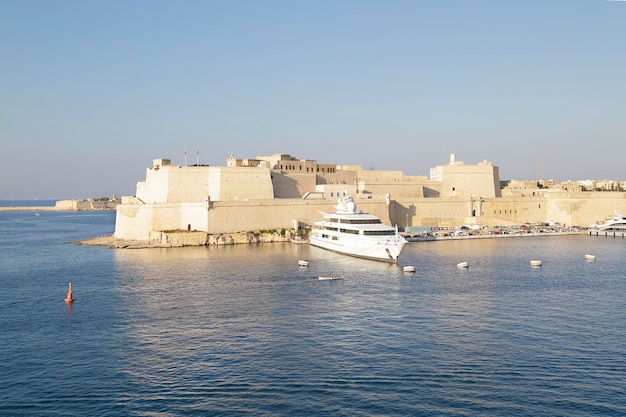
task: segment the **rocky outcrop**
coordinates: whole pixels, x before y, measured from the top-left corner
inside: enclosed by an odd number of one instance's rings
[[[74,242],[81,245],[102,246],[106,246],[112,248],[123,248],[130,249],[193,246],[249,244],[284,242],[288,242],[294,235],[294,231],[284,230],[279,231],[263,231],[216,234],[210,235],[205,232],[191,231],[174,231],[152,232],[150,236],[150,240],[144,241],[117,239],[113,236],[106,236]]]
[[[263,243],[284,242],[288,242],[291,238],[293,234],[289,231],[284,231],[284,233],[273,231],[265,231],[263,232],[244,232],[224,234],[220,234],[208,235],[207,245],[223,245],[246,244]]]

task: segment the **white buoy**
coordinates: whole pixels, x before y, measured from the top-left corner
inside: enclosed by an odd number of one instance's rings
[[[534,267],[541,267],[542,265],[542,261],[540,260],[531,260],[530,263],[531,266]]]
[[[589,261],[595,261],[596,257],[595,255],[590,254],[586,254],[585,257],[586,260]]]

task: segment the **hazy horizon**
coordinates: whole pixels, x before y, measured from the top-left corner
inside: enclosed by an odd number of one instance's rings
[[[402,170],[406,175],[428,175],[431,167],[447,164],[452,153],[467,165],[486,160],[499,167],[501,180],[553,179],[557,181],[595,179],[626,180],[622,153],[626,130],[623,114],[626,102],[626,2],[598,0],[566,0],[510,2],[480,0],[291,2],[287,1],[190,1],[182,3],[154,0],[92,2],[0,1],[0,45],[4,64],[0,76],[0,135],[3,159],[0,170],[0,200],[81,198],[132,195],[155,158],[165,158],[183,166],[186,147],[188,164],[196,164],[196,149],[200,163],[224,167],[231,152],[239,159],[281,153],[325,163],[362,165],[364,169]]]

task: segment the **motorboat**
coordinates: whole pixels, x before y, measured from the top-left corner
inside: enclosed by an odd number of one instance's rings
[[[590,261],[595,261],[596,257],[595,255],[590,254],[586,254],[585,256],[585,260]]]
[[[309,262],[305,260],[299,260],[298,263],[299,266],[302,267],[307,267],[309,266]]]
[[[467,268],[469,267],[469,263],[465,261],[463,262],[461,262],[457,264],[457,268],[462,269]]]
[[[319,276],[319,280],[334,280],[343,279],[344,277],[343,272],[340,274],[331,273],[327,275]]]
[[[315,222],[309,239],[311,245],[351,256],[395,263],[408,241],[398,233],[397,227],[392,227],[383,223],[380,218],[374,215],[358,211],[353,198],[345,193],[336,206],[336,213],[328,213],[320,212],[323,216],[323,220]]]
[[[414,273],[415,271],[415,266],[409,265],[403,267],[403,271],[406,273]]]
[[[530,263],[531,266],[534,267],[541,267],[542,265],[542,261],[540,260],[531,260]]]

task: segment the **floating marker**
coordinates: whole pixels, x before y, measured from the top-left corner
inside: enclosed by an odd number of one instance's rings
[[[71,303],[74,301],[72,289],[72,284],[73,283],[69,282],[69,288],[65,299],[63,300],[67,303]]]

